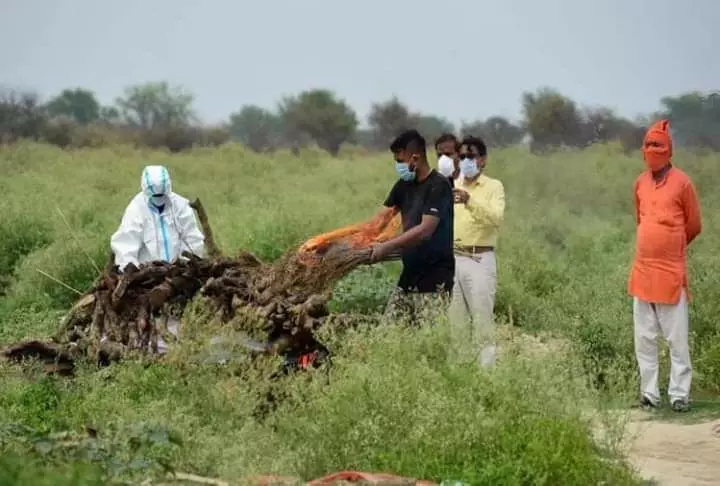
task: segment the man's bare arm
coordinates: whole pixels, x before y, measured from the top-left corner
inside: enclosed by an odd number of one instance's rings
[[[389,254],[397,252],[414,245],[431,236],[439,224],[439,217],[428,215],[423,215],[420,224],[412,228],[393,239],[384,243],[384,253]]]

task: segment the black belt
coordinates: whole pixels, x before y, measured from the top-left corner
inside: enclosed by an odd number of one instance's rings
[[[488,252],[493,252],[495,247],[487,246],[461,246],[456,248],[463,253],[478,254]]]

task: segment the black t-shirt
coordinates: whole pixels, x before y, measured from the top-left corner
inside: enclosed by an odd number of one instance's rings
[[[401,212],[403,231],[406,231],[420,224],[423,214],[438,216],[440,220],[433,234],[427,239],[404,250],[402,255],[403,269],[398,286],[407,291],[415,291],[424,293],[437,291],[439,285],[444,285],[446,291],[450,291],[453,283],[455,264],[453,252],[453,208],[452,189],[448,178],[433,170],[423,182],[398,180],[391,190],[385,202],[385,207],[398,207]]]

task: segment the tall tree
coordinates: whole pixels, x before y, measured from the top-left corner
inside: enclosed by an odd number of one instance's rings
[[[126,88],[124,97],[117,98],[117,104],[124,120],[131,125],[145,129],[178,127],[190,124],[195,118],[192,106],[195,97],[180,87],[171,87],[168,83],[164,82],[151,82]]]
[[[279,106],[279,115],[293,138],[306,135],[316,142],[318,146],[336,157],[342,144],[352,139],[358,126],[358,119],[353,109],[343,100],[337,98],[331,91],[324,89],[316,89],[303,92],[296,96],[284,99]]]
[[[521,127],[514,124],[505,118],[500,116],[493,116],[484,121],[480,120],[461,126],[461,132],[463,136],[471,135],[480,136],[489,147],[496,147],[498,148],[505,147],[519,143],[522,139],[524,135],[524,131]]]
[[[671,121],[671,129],[677,144],[700,148],[707,148],[720,151],[720,93],[704,93],[696,91],[682,94],[675,97],[665,97],[661,99],[665,114]]]
[[[229,130],[232,137],[238,140],[256,152],[261,152],[269,150],[277,146],[281,140],[282,134],[281,122],[278,116],[266,109],[253,105],[244,105],[240,111],[231,115]]]
[[[406,105],[400,101],[396,96],[391,99],[384,102],[373,104],[368,117],[368,123],[373,133],[373,144],[376,148],[383,149],[390,143],[392,139],[405,129],[412,128],[416,120]]]
[[[38,139],[43,137],[47,122],[39,103],[39,99],[36,93],[30,92],[21,92],[10,89],[2,89],[0,93],[0,143],[9,143],[21,138],[31,138]]]
[[[535,93],[523,93],[522,101],[526,127],[532,138],[532,145],[534,149],[543,149],[551,147],[568,146],[578,147],[586,143],[583,134],[583,120],[580,112],[574,101],[549,88],[541,88]]]
[[[410,122],[413,128],[417,129],[426,140],[428,145],[432,145],[439,136],[445,133],[453,133],[455,129],[452,123],[445,119],[434,115],[414,114],[410,116]]]
[[[117,107],[113,106],[102,106],[100,109],[100,120],[107,123],[113,123],[119,121],[121,117],[120,112]]]
[[[100,112],[101,108],[93,92],[82,88],[77,88],[73,89],[65,89],[58,95],[47,103],[45,107],[49,115],[53,117],[62,116],[69,118],[80,124],[86,124],[100,119]]]

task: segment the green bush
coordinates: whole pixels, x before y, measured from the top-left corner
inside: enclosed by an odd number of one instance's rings
[[[239,381],[231,368],[164,365],[148,367],[131,363],[97,372],[87,369],[72,383],[45,378],[33,383],[19,378],[5,381],[0,404],[0,423],[17,424],[40,435],[63,430],[77,431],[89,424],[103,437],[111,438],[117,459],[129,460],[128,435],[143,423],[155,429],[172,430],[179,448],[164,449],[150,448],[134,460],[153,461],[168,460],[174,468],[235,479],[257,474],[293,475],[308,479],[343,469],[385,471],[432,480],[453,479],[475,484],[637,484],[610,439],[596,444],[591,435],[595,415],[586,413],[601,404],[601,398],[571,366],[577,358],[563,352],[501,360],[501,365],[489,372],[455,362],[449,357],[445,327],[414,330],[396,326],[384,326],[344,334],[329,381],[320,370],[304,378],[280,383],[287,394],[276,412],[260,423],[250,417],[267,389],[258,372]],[[15,442],[9,450],[23,450]]]
[[[0,458],[0,484],[9,486],[13,485],[54,486],[104,486],[108,483],[104,479],[100,468],[80,462],[70,462],[50,464],[40,459],[30,459],[27,454],[5,453]]]
[[[8,209],[0,223],[0,292],[4,293],[5,289],[9,286],[18,264],[23,257],[50,244],[53,238],[51,227],[46,221],[29,219],[13,213]]]
[[[392,327],[349,335],[329,386],[319,379],[295,391],[303,396],[296,405],[280,411],[273,422],[278,437],[274,448],[292,458],[293,468],[303,478],[317,477],[325,472],[347,468],[359,470],[392,471],[401,475],[437,480],[454,479],[474,484],[594,484],[603,481],[613,484],[632,484],[632,477],[621,467],[608,467],[604,458],[617,453],[595,445],[589,434],[591,424],[582,414],[595,400],[594,392],[568,366],[573,358],[566,355],[508,362],[489,373],[480,372],[473,366],[455,364],[447,356],[445,334],[439,329],[416,331]]]

